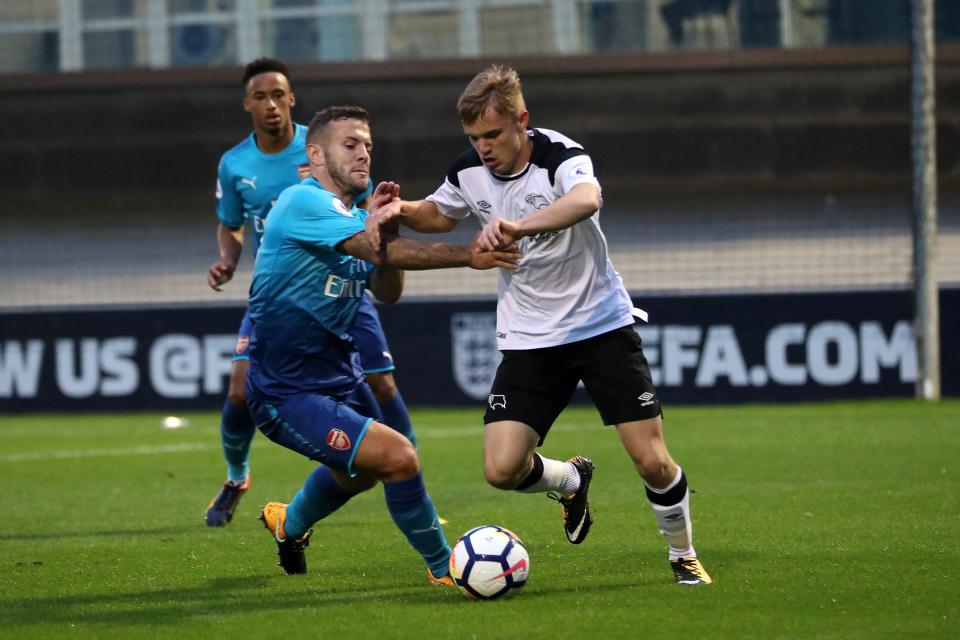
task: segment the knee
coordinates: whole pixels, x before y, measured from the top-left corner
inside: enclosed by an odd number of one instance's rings
[[[231,386],[227,397],[230,404],[236,407],[243,407],[246,405],[245,392],[244,388],[235,389]]]
[[[654,486],[658,486],[663,479],[671,477],[670,471],[674,464],[671,458],[666,455],[662,455],[655,451],[648,451],[633,460],[638,472],[643,478]]]
[[[402,481],[413,477],[420,472],[420,465],[418,456],[415,449],[406,438],[403,438],[405,445],[392,448],[384,457],[381,466],[381,479],[388,482]]]
[[[234,363],[230,378],[227,397],[229,402],[236,407],[243,407],[246,403],[246,387],[247,367],[245,362],[238,361]]]
[[[397,396],[398,390],[393,375],[387,371],[383,373],[372,373],[366,375],[366,380],[372,391],[377,402],[381,404],[391,401]]]
[[[515,466],[496,459],[485,460],[484,467],[484,473],[487,483],[496,488],[504,490],[510,490],[516,487],[522,479],[520,472]]]

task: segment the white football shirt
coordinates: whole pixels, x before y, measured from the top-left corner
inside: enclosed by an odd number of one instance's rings
[[[497,348],[504,350],[541,348],[580,341],[633,323],[632,303],[619,275],[609,259],[607,243],[599,226],[599,211],[569,228],[522,238],[519,243],[523,256],[516,270],[500,269],[497,315]],[[514,221],[536,213],[582,182],[600,186],[594,175],[592,161],[580,145],[560,133],[546,129],[531,129],[527,132],[533,143],[531,158],[526,167],[515,175],[501,176],[488,171],[473,148],[460,155],[448,173],[443,184],[427,199],[435,203],[441,214],[460,221],[472,213],[484,224],[495,217]]]

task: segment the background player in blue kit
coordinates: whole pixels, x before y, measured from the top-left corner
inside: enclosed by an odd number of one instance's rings
[[[293,122],[291,112],[296,98],[290,87],[289,70],[284,63],[276,59],[260,58],[245,66],[242,80],[245,92],[243,108],[252,115],[253,133],[223,155],[218,168],[217,201],[219,259],[210,266],[207,279],[210,287],[217,291],[232,278],[242,252],[245,222],[250,219],[253,231],[253,251],[257,252],[266,217],[283,190],[309,175],[305,146],[307,127]],[[245,384],[248,367],[248,350],[252,328],[246,313],[238,332],[227,398],[222,409],[221,434],[224,455],[227,462],[227,480],[206,509],[205,520],[208,526],[224,526],[230,522],[241,497],[250,486],[250,446],[256,430],[245,401]],[[387,422],[415,442],[411,421],[393,376],[394,363],[375,308],[369,297],[364,296],[352,331],[357,344],[366,378]],[[372,192],[372,183],[368,188],[356,201],[361,204]]]
[[[355,206],[354,199],[367,188],[372,143],[366,110],[358,107],[328,107],[312,119],[306,140],[312,177],[284,191],[272,211],[256,261],[248,308],[255,332],[250,351],[247,398],[258,428],[275,442],[321,463],[289,504],[269,502],[259,516],[276,539],[281,566],[290,574],[306,572],[305,552],[314,524],[337,510],[353,496],[383,481],[386,503],[394,521],[426,563],[432,584],[452,585],[447,564],[450,552],[420,470],[417,453],[410,440],[383,423],[378,407],[362,377],[356,345],[350,332],[367,287],[384,302],[395,302],[403,291],[403,270],[465,266],[481,269],[497,267],[514,268],[519,255],[511,250],[481,252],[474,246],[464,247],[435,243],[428,244],[393,235],[376,251],[364,230],[367,213]],[[397,198],[399,189],[395,183],[380,183],[373,196],[374,209]]]

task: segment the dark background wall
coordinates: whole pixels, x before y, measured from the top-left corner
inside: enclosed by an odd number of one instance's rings
[[[757,50],[499,60],[520,70],[534,125],[558,129],[584,144],[594,158],[606,191],[626,196],[791,190],[810,192],[876,186],[910,188],[909,57],[905,46],[839,47],[815,50]],[[0,208],[4,216],[26,216],[38,210],[78,212],[89,206],[130,210],[209,209],[218,156],[249,132],[249,117],[241,109],[240,68],[0,76],[0,121],[3,131],[0,164],[4,195]],[[420,196],[434,188],[465,143],[453,107],[464,85],[487,61],[404,62],[293,66],[298,121],[305,122],[316,108],[335,103],[359,103],[371,110],[375,140],[374,173],[400,181],[409,196]],[[938,47],[938,135],[940,178],[944,190],[960,189],[960,44]]]

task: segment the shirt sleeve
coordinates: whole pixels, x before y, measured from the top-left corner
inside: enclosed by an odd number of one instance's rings
[[[554,187],[558,196],[566,195],[575,185],[584,183],[595,185],[599,190],[600,184],[594,174],[592,161],[588,155],[580,154],[567,159],[556,168]]]
[[[290,238],[307,245],[335,248],[338,244],[364,230],[364,219],[359,209],[347,209],[341,201],[328,192],[311,187],[303,187],[291,194],[291,217],[287,232]]]
[[[471,208],[464,196],[462,190],[451,183],[449,179],[445,179],[443,184],[432,194],[427,196],[426,200],[433,202],[437,207],[440,213],[449,218],[457,220],[463,220],[470,214]]]
[[[216,212],[219,220],[224,226],[234,229],[242,227],[245,221],[245,215],[241,198],[235,187],[235,181],[224,158],[221,158],[218,168],[218,175],[216,189]]]

